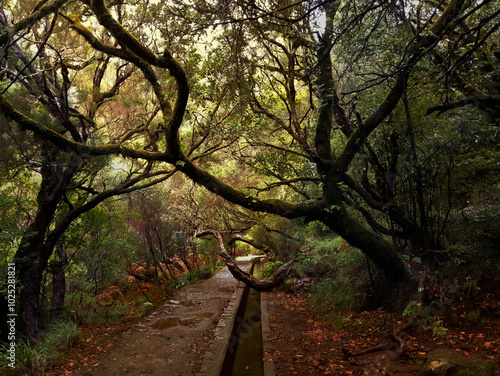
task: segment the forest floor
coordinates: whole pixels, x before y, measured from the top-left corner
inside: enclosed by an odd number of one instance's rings
[[[406,345],[402,355],[398,356],[395,351],[381,351],[348,358],[345,354],[356,353],[391,341],[391,334],[395,328],[399,327],[409,318],[399,315],[376,311],[348,315],[344,317],[338,316],[335,322],[327,323],[319,318],[319,314],[305,303],[299,294],[288,294],[281,292],[266,293],[271,329],[270,348],[267,355],[276,364],[276,376],[301,375],[378,375],[416,376],[427,354],[435,349],[448,348],[469,357],[493,360],[500,363],[500,321],[483,320],[472,325],[461,325],[455,328],[450,327],[439,337],[434,336],[432,330],[417,326],[410,329],[405,337]],[[465,312],[461,312],[462,307],[456,306],[456,315],[465,317]]]
[[[382,351],[346,359],[345,353],[355,353],[367,348],[390,341],[390,333],[408,318],[379,311],[375,311],[339,317],[331,323],[325,322],[314,309],[307,305],[300,294],[291,294],[276,291],[265,294],[271,327],[270,346],[267,356],[276,364],[276,376],[301,375],[385,375],[412,376],[416,375],[427,353],[438,348],[449,348],[468,356],[500,361],[500,324],[484,320],[471,326],[449,327],[444,336],[434,337],[431,330],[416,326],[407,333],[405,350],[401,357],[390,351]],[[179,376],[195,374],[200,368],[204,353],[208,348],[220,314],[234,290],[235,282],[230,275],[221,272],[211,279],[196,282],[179,290],[175,296],[162,307],[157,309],[148,317],[129,323],[86,326],[82,328],[83,340],[68,353],[64,361],[52,368],[49,375],[160,375]],[[170,330],[161,331],[162,324]],[[458,306],[456,314],[461,314]]]

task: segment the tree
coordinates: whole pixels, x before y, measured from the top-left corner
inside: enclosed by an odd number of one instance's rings
[[[376,141],[375,134],[393,114],[418,72],[418,65],[427,61],[448,38],[452,38],[466,20],[490,26],[492,34],[499,26],[493,17],[483,15],[481,4],[459,0],[446,1],[436,5],[430,2],[411,3],[380,1],[268,2],[261,4],[250,2],[215,3],[194,1],[187,6],[176,2],[163,8],[160,34],[179,28],[179,20],[188,21],[191,34],[206,31],[207,25],[213,25],[220,41],[226,41],[226,61],[209,74],[218,72],[226,79],[220,82],[211,75],[189,83],[189,53],[171,41],[132,23],[144,9],[130,5],[137,13],[135,18],[122,19],[125,6],[111,3],[107,6],[102,0],[72,2],[58,1],[47,3],[12,25],[3,29],[0,41],[6,50],[13,50],[16,35],[37,25],[56,11],[76,34],[85,39],[88,48],[101,56],[122,62],[138,70],[151,87],[160,120],[154,132],[155,147],[151,147],[151,129],[136,127],[125,134],[138,136],[133,143],[126,137],[104,137],[100,143],[91,144],[82,137],[55,130],[28,114],[19,111],[5,94],[0,95],[0,109],[5,117],[51,144],[76,156],[101,156],[120,155],[131,160],[164,163],[181,171],[192,180],[227,200],[250,210],[274,214],[287,218],[303,217],[323,222],[354,246],[360,248],[380,269],[389,281],[397,285],[412,280],[411,274],[400,254],[382,235],[410,236],[420,248],[425,242],[425,221],[415,221],[407,217],[393,199],[393,180],[379,164],[381,156],[371,143]],[[248,132],[230,143],[260,178],[258,189],[237,189],[197,161],[202,154],[193,153],[208,135],[202,131],[186,132],[183,127],[193,114],[188,113],[190,93],[215,105],[207,111],[205,127],[211,130],[220,124],[233,133],[240,127],[250,127]],[[395,230],[385,227],[388,218],[399,227]],[[284,193],[297,192],[291,199],[284,198]],[[221,113],[220,122],[213,122],[214,116]],[[227,80],[229,71],[238,79]],[[343,97],[341,90],[352,93]],[[231,104],[238,112],[229,111]],[[363,68],[369,58],[372,63]]]
[[[108,198],[153,185],[164,180],[173,174],[173,169],[157,170],[152,162],[121,162],[124,173],[114,173],[109,169],[110,163],[120,163],[105,157],[89,158],[80,156],[70,149],[60,149],[50,142],[41,138],[33,137],[5,123],[3,136],[19,147],[11,147],[6,153],[13,153],[9,158],[20,161],[19,171],[37,181],[34,206],[27,211],[28,217],[22,230],[13,260],[16,265],[18,284],[21,288],[19,295],[19,306],[21,321],[20,329],[33,341],[42,337],[40,294],[43,273],[48,267],[49,260],[62,236],[74,220]],[[2,67],[4,74],[3,95],[9,95],[9,99],[17,101],[29,115],[57,134],[66,134],[73,142],[91,143],[103,137],[99,134],[98,125],[100,118],[97,111],[103,106],[110,106],[109,101],[118,94],[118,90],[134,72],[126,66],[110,61],[110,57],[94,56],[79,65],[71,66],[67,59],[75,60],[75,55],[81,46],[71,42],[68,57],[58,51],[57,46],[48,43],[50,37],[57,39],[64,29],[56,30],[57,16],[53,15],[51,23],[44,23],[38,28],[32,29],[32,37],[41,42],[34,57],[29,57],[29,44],[13,40],[9,42],[2,59]],[[82,111],[72,106],[72,97],[75,89],[72,84],[91,63],[96,65],[93,77],[92,95],[86,98],[88,111]],[[59,265],[53,260],[51,267],[60,282],[64,282]],[[7,14],[3,12],[0,16],[1,30],[8,30]],[[115,75],[109,90],[104,90],[106,76],[112,74],[114,69]],[[27,192],[22,190],[16,193],[20,200]],[[111,132],[107,132],[107,137],[115,137]],[[62,303],[54,301],[56,308]],[[115,101],[119,107],[121,101]]]

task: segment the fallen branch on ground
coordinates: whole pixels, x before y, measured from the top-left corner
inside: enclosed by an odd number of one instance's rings
[[[405,324],[393,330],[390,341],[386,343],[382,344],[354,353],[346,349],[342,350],[345,360],[359,356],[381,351],[392,351],[396,352],[399,357],[402,354],[406,344],[407,336],[407,330],[419,324],[416,319],[412,318]]]
[[[419,318],[421,315],[422,298],[424,290],[424,282],[426,275],[425,273],[420,276],[417,292],[415,299],[419,304],[417,304],[418,309],[414,316],[404,324],[394,329],[391,334],[390,341],[386,343],[382,344],[354,353],[344,349],[342,351],[346,360],[352,358],[363,355],[380,351],[394,351],[399,357],[403,353],[409,337],[407,332],[410,328],[421,325]]]

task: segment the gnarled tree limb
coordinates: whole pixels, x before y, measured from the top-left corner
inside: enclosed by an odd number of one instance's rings
[[[213,235],[219,242],[220,248],[221,250],[219,254],[223,259],[232,275],[238,280],[259,291],[269,291],[283,283],[286,275],[289,269],[295,261],[295,259],[279,267],[274,274],[264,281],[256,278],[252,275],[240,269],[232,258],[227,252],[221,235],[217,230],[204,230],[195,235],[198,237],[203,237],[207,235]]]
[[[270,247],[264,244],[262,244],[257,241],[241,236],[235,236],[229,240],[228,244],[231,245],[238,241],[248,244],[257,249],[258,249],[267,254],[271,249]]]

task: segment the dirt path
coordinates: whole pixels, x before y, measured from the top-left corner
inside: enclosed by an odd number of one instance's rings
[[[68,361],[52,371],[50,375],[73,375],[90,376],[126,375],[135,376],[143,375],[180,376],[195,374],[200,370],[204,352],[210,347],[214,331],[224,310],[235,295],[237,282],[226,268],[209,279],[196,282],[177,291],[173,297],[147,317],[128,327],[123,325],[94,328],[93,332],[84,331],[86,337],[81,345],[83,354],[78,354],[78,347],[68,355]],[[240,267],[249,267],[250,261],[239,262]]]
[[[344,317],[341,329],[335,329],[335,325],[325,325],[318,317],[317,313],[305,304],[301,296],[275,291],[264,295],[270,322],[265,359],[275,364],[277,376],[303,375],[377,375],[412,376],[416,375],[426,354],[436,348],[450,348],[464,355],[500,361],[500,326],[495,322],[487,322],[471,327],[450,328],[446,337],[433,337],[431,331],[417,328],[408,333],[407,346],[403,357],[396,357],[389,351],[374,353],[350,359],[344,357],[344,351],[358,351],[387,341],[392,328],[400,324],[401,317],[376,311]],[[180,290],[168,301],[149,316],[133,324],[123,324],[83,327],[85,340],[67,355],[66,361],[53,369],[49,375],[79,375],[83,376],[128,375],[152,375],[183,376],[197,374],[205,365],[204,358],[216,353],[214,347],[225,349],[221,343],[220,331],[221,317],[227,316],[228,308],[233,305],[239,288],[236,281],[225,268],[209,280],[199,281]]]

